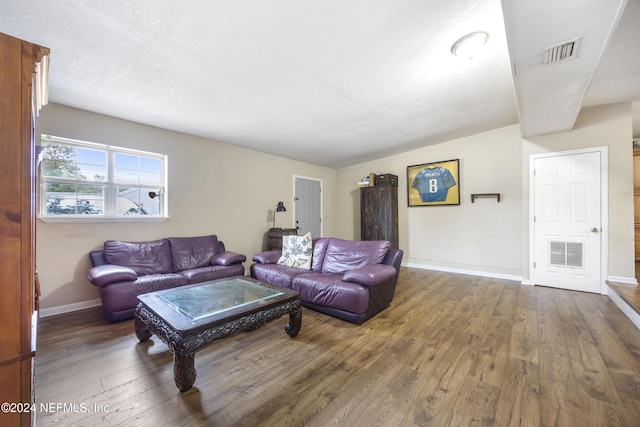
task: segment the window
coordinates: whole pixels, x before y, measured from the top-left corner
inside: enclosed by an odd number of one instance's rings
[[[60,218],[101,218],[144,219],[161,218],[166,216],[166,174],[167,160],[165,155],[61,138],[47,135],[41,135],[42,150],[40,156],[40,182],[41,186],[40,215],[41,219]]]

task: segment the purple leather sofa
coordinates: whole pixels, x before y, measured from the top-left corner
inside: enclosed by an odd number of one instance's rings
[[[88,279],[99,288],[102,303],[107,319],[113,322],[133,318],[138,295],[154,291],[233,276],[245,275],[243,263],[246,259],[245,255],[226,251],[223,242],[218,240],[216,235],[205,236],[173,238],[144,242],[127,242],[111,240],[104,242],[103,249],[90,252],[90,258],[93,266],[87,273]]]
[[[361,323],[389,306],[393,298],[398,277],[403,251],[399,249],[391,248],[389,241],[352,241],[333,238],[319,238],[313,240],[313,247],[311,271],[277,264],[281,251],[260,252],[252,257],[255,263],[250,266],[251,277],[270,284],[298,291],[301,305],[355,323]]]

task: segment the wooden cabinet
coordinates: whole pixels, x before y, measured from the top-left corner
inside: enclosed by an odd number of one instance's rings
[[[387,240],[391,242],[391,247],[398,248],[398,186],[397,185],[385,185],[360,188],[361,240]]]
[[[268,239],[267,250],[282,250],[283,239],[281,238],[284,236],[297,234],[297,228],[271,228],[268,233]]]
[[[0,278],[0,324],[0,402],[29,404],[33,402],[33,367],[35,352],[35,323],[37,319],[37,298],[35,264],[35,178],[34,131],[33,126],[38,106],[46,103],[46,82],[49,49],[38,46],[0,33],[0,55],[2,62],[0,69],[0,157]],[[0,426],[31,425],[34,412],[2,412],[0,414]]]

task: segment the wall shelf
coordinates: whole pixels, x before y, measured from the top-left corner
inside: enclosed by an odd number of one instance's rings
[[[474,203],[476,198],[483,197],[494,197],[496,198],[498,203],[500,202],[501,197],[500,193],[479,193],[475,194],[471,194],[471,202]]]

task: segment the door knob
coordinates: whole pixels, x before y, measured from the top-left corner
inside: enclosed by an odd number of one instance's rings
[[[591,232],[596,233],[600,230],[596,227],[593,227],[591,230]]]

